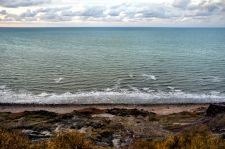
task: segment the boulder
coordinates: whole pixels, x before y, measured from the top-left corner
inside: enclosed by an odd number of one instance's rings
[[[225,103],[220,103],[222,104],[210,104],[206,112],[207,116],[214,116],[218,114],[225,113]]]

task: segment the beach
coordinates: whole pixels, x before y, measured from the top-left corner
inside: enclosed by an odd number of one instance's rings
[[[82,104],[78,105],[74,104],[41,104],[0,104],[0,112],[9,112],[16,113],[26,111],[35,111],[44,110],[52,112],[61,113],[70,113],[74,111],[75,110],[79,110],[88,108],[105,109],[111,109],[115,108],[126,109],[133,109],[144,110],[149,112],[153,112],[157,114],[164,115],[176,113],[185,112],[193,112],[199,110],[206,109],[209,105],[209,103],[201,104],[188,104],[182,103],[184,104],[138,104],[134,105],[130,104],[89,104]]]

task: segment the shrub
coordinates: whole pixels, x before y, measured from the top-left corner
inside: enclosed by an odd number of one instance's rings
[[[56,135],[56,136],[49,140],[47,144],[48,148],[49,149],[88,149],[92,148],[91,143],[88,139],[85,138],[84,134],[73,132],[63,132],[65,133],[60,133]]]
[[[56,135],[52,138],[46,141],[36,142],[32,142],[26,137],[22,134],[15,131],[14,132],[2,130],[0,130],[0,149],[88,149],[95,148],[95,146],[91,144],[91,143],[84,135],[84,134],[73,132],[66,132],[60,133]]]
[[[193,128],[193,130],[187,130],[176,136],[171,136],[162,141],[144,140],[140,140],[135,143],[131,148],[134,149],[178,149],[221,149],[225,147],[225,141],[222,139],[215,136],[204,127],[199,127],[197,128]]]
[[[25,149],[29,148],[30,143],[28,139],[21,134],[17,132],[9,132],[2,130],[0,130],[0,149]]]

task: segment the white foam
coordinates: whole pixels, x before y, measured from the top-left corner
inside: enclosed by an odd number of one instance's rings
[[[129,73],[129,77],[132,78],[134,77],[133,73]]]
[[[171,90],[174,90],[176,88],[171,86],[170,86],[166,87]]]
[[[61,77],[59,78],[54,79],[55,83],[60,83],[64,78]]]
[[[143,77],[147,79],[145,80],[149,80],[149,79],[153,80],[157,80],[157,79],[154,75],[150,74],[142,74]]]
[[[114,90],[111,88],[106,88],[104,91],[108,92]]]
[[[139,89],[136,87],[132,87],[134,86],[129,85],[129,88],[134,91],[139,92]]]
[[[42,93],[37,96],[41,97],[45,97],[50,95],[49,94],[45,92]]]
[[[211,91],[210,94],[219,95],[220,93],[221,92],[215,91]]]
[[[179,92],[162,92],[164,91],[152,92],[130,91],[124,91],[118,92],[108,91],[82,92],[72,93],[68,92],[63,94],[45,93],[42,93],[38,95],[33,94],[28,92],[21,93],[16,93],[12,91],[8,90],[0,90],[0,103],[22,103],[27,104],[25,103],[46,104],[72,104],[70,103],[79,104],[88,104],[111,103],[121,103],[134,104],[157,103],[196,103],[221,102],[225,102],[225,94],[220,94],[211,92],[210,94],[185,93],[181,91]]]
[[[147,91],[149,91],[149,88],[145,87],[146,88],[142,88],[142,90]]]

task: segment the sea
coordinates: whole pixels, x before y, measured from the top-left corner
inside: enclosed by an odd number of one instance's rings
[[[153,104],[176,103],[200,103],[225,102],[225,28],[136,28],[132,27],[102,28],[78,28],[0,28],[0,103],[39,104]]]

